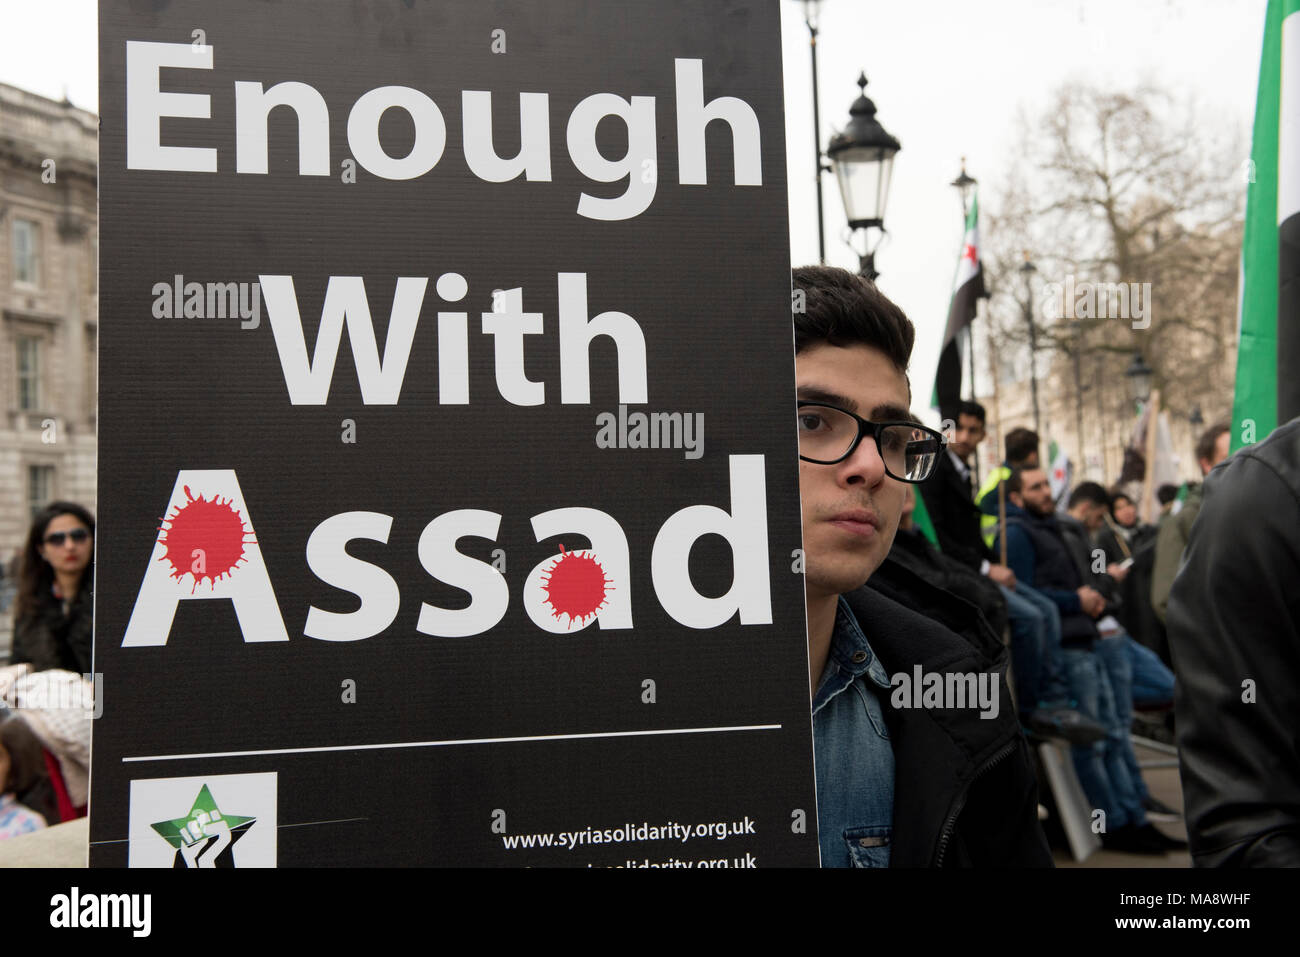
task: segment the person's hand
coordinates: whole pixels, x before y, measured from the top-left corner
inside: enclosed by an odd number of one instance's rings
[[[1088,586],[1082,586],[1076,590],[1084,613],[1093,618],[1097,618],[1105,611],[1105,599],[1099,592]]]
[[[1005,587],[1015,589],[1017,582],[1015,574],[1008,566],[1000,564],[991,564],[986,576],[996,583]]]
[[[1118,583],[1123,581],[1129,572],[1129,568],[1117,563],[1112,563],[1107,566],[1106,573]]]

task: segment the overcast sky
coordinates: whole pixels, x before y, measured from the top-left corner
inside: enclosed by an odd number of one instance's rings
[[[824,0],[819,48],[823,148],[833,130],[846,124],[859,70],[866,70],[880,121],[901,143],[885,218],[890,237],[876,258],[881,288],[902,306],[919,328],[912,377],[919,406],[930,394],[961,233],[960,200],[949,186],[965,154],[969,173],[987,187],[982,207],[987,210],[1010,152],[1017,109],[1037,115],[1054,87],[1077,78],[1123,90],[1143,81],[1196,96],[1209,123],[1232,124],[1247,134],[1253,115],[1265,0],[932,0],[904,3],[869,0]],[[0,81],[92,109],[97,107],[96,6],[94,0],[0,0]],[[817,251],[808,38],[800,0],[776,0],[782,13],[793,263],[815,262]],[[828,261],[856,270],[857,257],[842,241],[845,219],[834,178],[824,176]]]

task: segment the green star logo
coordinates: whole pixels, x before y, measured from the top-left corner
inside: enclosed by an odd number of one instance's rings
[[[223,833],[235,832],[241,835],[256,821],[256,817],[223,814],[218,807],[206,783],[198,793],[188,814],[180,818],[154,823],[150,825],[161,837],[178,850],[192,847],[200,842],[219,836]]]

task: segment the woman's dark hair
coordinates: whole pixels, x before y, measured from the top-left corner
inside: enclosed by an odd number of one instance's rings
[[[864,344],[875,348],[884,354],[902,375],[906,376],[915,337],[914,326],[900,308],[880,292],[873,282],[840,268],[804,265],[793,270],[792,283],[795,294],[793,314],[796,352],[820,343],[841,347]]]
[[[84,507],[75,503],[59,501],[51,503],[37,515],[33,521],[24,549],[19,573],[15,606],[15,619],[19,620],[27,616],[36,614],[43,601],[48,599],[54,580],[53,568],[40,554],[47,528],[54,519],[65,514],[70,515],[86,526],[93,538],[95,531],[94,516]],[[94,560],[92,551],[91,560],[82,574],[80,588],[86,588],[93,582]]]

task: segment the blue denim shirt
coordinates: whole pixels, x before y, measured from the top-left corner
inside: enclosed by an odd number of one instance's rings
[[[890,693],[889,675],[873,652],[844,597],[839,598],[829,657],[813,700],[813,723],[820,847],[822,867],[885,867],[889,865],[894,783],[894,755],[884,719],[881,696]]]

